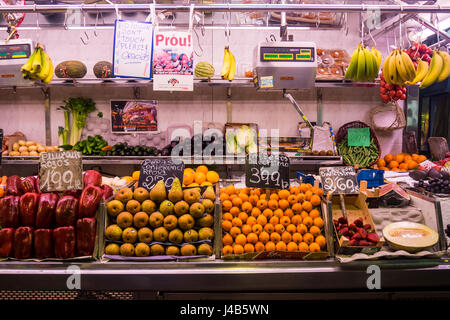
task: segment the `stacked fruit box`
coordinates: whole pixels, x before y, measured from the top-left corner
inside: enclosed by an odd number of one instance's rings
[[[168,261],[183,260],[195,258],[206,258],[213,255],[214,223],[214,217],[216,194],[213,186],[197,187],[182,189],[180,180],[176,178],[168,191],[162,179],[149,191],[142,187],[121,189],[115,194],[114,199],[107,203],[107,217],[105,221],[104,260],[113,260],[155,261],[160,260]]]
[[[221,219],[222,223],[222,255],[225,260],[239,259],[244,260],[267,259],[326,259],[329,255],[327,248],[332,244],[328,243],[328,231],[326,221],[321,213],[321,196],[323,192],[319,187],[308,184],[302,184],[298,186],[292,186],[287,190],[248,188],[237,189],[233,184],[220,189],[220,198],[222,206]]]

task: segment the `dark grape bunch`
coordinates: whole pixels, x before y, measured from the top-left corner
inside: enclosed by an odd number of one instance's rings
[[[427,181],[421,180],[417,183],[416,182],[416,187],[420,187],[425,189],[426,191],[434,193],[449,194],[450,194],[450,181],[445,179],[437,178],[435,179],[431,179]]]

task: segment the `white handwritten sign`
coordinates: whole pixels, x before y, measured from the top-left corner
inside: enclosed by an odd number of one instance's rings
[[[113,58],[113,77],[129,77],[151,79],[152,75],[153,36],[153,25],[149,22],[121,20],[115,20]]]
[[[39,187],[42,192],[62,191],[69,190],[79,190],[83,188],[82,171],[82,162],[81,153],[76,151],[63,151],[61,152],[41,153],[39,165]]]
[[[168,191],[172,185],[175,178],[179,178],[181,184],[182,183],[185,166],[183,162],[181,161],[177,163],[167,159],[150,159],[143,162],[141,166],[139,179],[138,186],[146,188],[147,190],[151,190],[156,183],[160,180],[164,180],[165,185]]]
[[[359,193],[359,189],[356,176],[356,171],[351,167],[347,166],[345,167],[329,167],[319,168],[319,174],[321,178],[323,187],[325,193],[331,192],[335,194],[355,194]]]

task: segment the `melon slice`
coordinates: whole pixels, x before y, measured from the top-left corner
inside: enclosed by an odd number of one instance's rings
[[[383,235],[384,237],[392,248],[398,250],[404,250],[411,253],[418,252],[437,243],[439,237],[437,232],[422,224],[404,221],[406,222],[397,222],[387,225],[383,230]]]

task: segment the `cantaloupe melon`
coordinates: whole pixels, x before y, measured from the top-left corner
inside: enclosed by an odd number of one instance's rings
[[[437,243],[439,237],[437,232],[422,224],[404,221],[405,222],[397,222],[387,225],[383,230],[383,236],[392,248],[398,250],[404,250],[411,253],[418,252]]]

